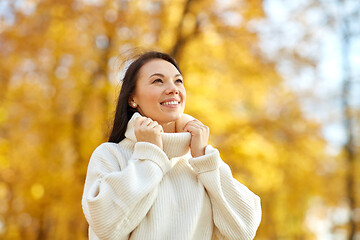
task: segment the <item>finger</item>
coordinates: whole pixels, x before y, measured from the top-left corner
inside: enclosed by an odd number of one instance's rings
[[[197,136],[199,135],[204,136],[209,134],[209,128],[207,126],[203,125],[198,125],[190,124],[186,127],[185,131],[188,132],[190,132],[192,136]]]
[[[149,126],[149,124],[153,122],[152,119],[148,118],[146,118],[141,125],[142,126]]]
[[[184,130],[189,126],[193,125],[195,123],[195,119],[193,120],[188,122],[184,125],[183,130]]]
[[[203,125],[200,121],[196,121],[194,120],[189,122],[185,125],[185,126],[183,130],[186,131],[188,131],[186,130],[190,128],[188,127],[195,128],[202,128],[206,125]]]
[[[155,121],[152,121],[148,126],[148,127],[153,128],[157,126],[159,124]]]
[[[140,116],[136,118],[135,121],[134,125],[135,127],[139,127],[143,122],[146,118],[141,116]]]
[[[188,125],[184,130],[184,131],[189,132],[193,135],[195,135],[199,132],[200,132],[199,128],[193,125]]]
[[[158,125],[153,128],[161,132],[164,132],[162,126],[160,125]]]

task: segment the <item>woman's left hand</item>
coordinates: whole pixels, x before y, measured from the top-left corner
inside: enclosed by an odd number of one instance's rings
[[[190,145],[191,153],[193,157],[197,157],[201,156],[205,154],[205,149],[208,144],[209,134],[209,128],[196,119],[193,120],[188,122],[184,127],[184,131],[192,133],[191,134],[191,140]]]

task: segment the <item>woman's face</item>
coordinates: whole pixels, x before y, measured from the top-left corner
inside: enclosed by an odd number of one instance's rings
[[[163,124],[178,120],[184,112],[186,96],[186,92],[183,83],[182,76],[175,66],[169,62],[161,59],[152,59],[140,68],[136,85],[135,94],[130,99],[130,103],[135,102],[137,105],[137,109],[142,115],[150,118],[153,120]]]

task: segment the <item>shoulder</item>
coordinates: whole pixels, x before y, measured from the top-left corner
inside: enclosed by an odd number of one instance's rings
[[[93,152],[90,158],[88,166],[87,175],[87,179],[95,179],[103,176],[107,174],[112,172],[119,171],[123,168],[125,160],[120,154],[116,154],[116,143],[105,142],[97,146]]]
[[[105,143],[101,143],[98,147],[94,148],[96,149],[94,150],[92,155],[100,155],[113,152],[117,147],[116,145],[118,145],[118,144],[110,142],[103,142]]]
[[[120,167],[122,167],[126,166],[127,161],[130,157],[131,156],[131,152],[128,148],[127,150],[123,145],[116,143],[108,142],[104,142],[99,145],[93,152],[91,158],[95,161],[99,163],[100,162],[103,164],[113,164],[120,165]]]

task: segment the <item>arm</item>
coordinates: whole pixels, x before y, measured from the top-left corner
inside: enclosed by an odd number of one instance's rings
[[[228,165],[221,160],[219,153],[217,150],[208,145],[205,151],[205,155],[190,159],[189,162],[197,174],[199,181],[201,181],[208,193],[212,204],[214,225],[216,226],[215,233],[219,239],[253,239],[261,220],[261,211],[260,198],[250,191],[249,189],[232,177],[231,171]]]
[[[88,222],[95,234],[101,239],[127,239],[128,235],[134,230],[146,215],[155,200],[157,193],[157,187],[164,175],[170,168],[170,164],[166,155],[158,146],[147,142],[138,142],[131,157],[128,161],[127,165],[124,169],[120,169],[119,162],[124,161],[124,157],[109,144],[102,144],[93,153],[90,160],[82,201],[83,211]]]

